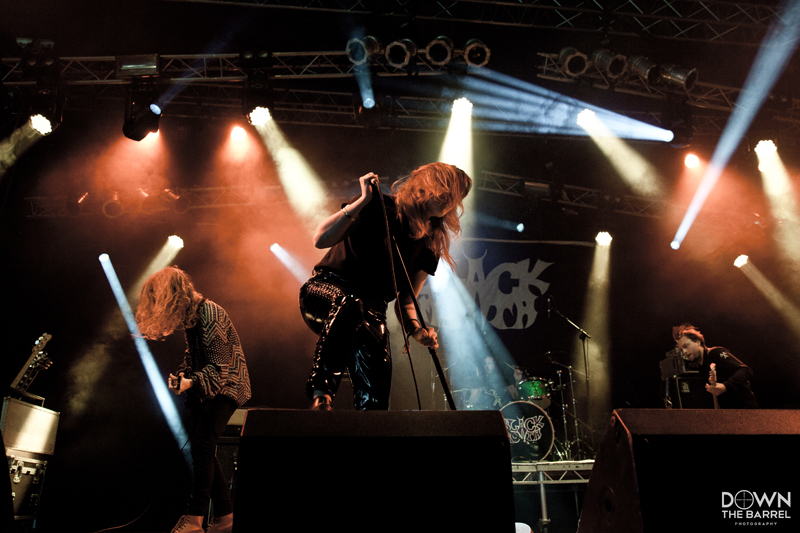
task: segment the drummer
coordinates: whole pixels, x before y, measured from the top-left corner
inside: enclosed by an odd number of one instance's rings
[[[484,357],[482,368],[476,368],[466,409],[481,410],[499,410],[509,403],[518,399],[518,395],[515,384],[518,380],[516,374],[522,375],[522,370],[515,369],[515,376],[506,375],[501,369],[492,355]]]

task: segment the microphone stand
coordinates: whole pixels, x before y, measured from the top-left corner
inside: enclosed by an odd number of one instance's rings
[[[394,265],[392,243],[396,252],[408,283],[409,292],[417,314],[417,318],[422,328],[427,328],[407,271],[399,247],[390,230],[383,194],[376,179],[373,184],[378,194],[383,212],[386,226],[387,248],[390,265],[390,269],[394,286],[396,303],[399,307],[399,294]],[[437,355],[433,348],[428,348],[442,385],[449,408],[455,412],[456,406]],[[400,323],[403,333],[405,350],[408,356],[416,391],[418,406],[421,411],[421,401],[419,395],[419,390],[413,365],[408,338],[401,312]]]
[[[439,377],[450,410],[455,411],[456,406],[436,352],[434,348],[427,348],[430,354]],[[417,299],[412,290],[410,290],[410,295],[416,311],[418,319],[422,328],[427,328]],[[402,267],[411,289],[410,279],[398,246],[393,235],[392,240]],[[406,337],[406,346],[408,346],[407,335],[404,328],[404,334]]]
[[[590,381],[589,363],[588,356],[588,340],[592,337],[574,322],[559,311],[557,307],[553,304],[554,298],[550,297],[548,299],[548,314],[552,311],[565,320],[570,325],[579,332],[579,336],[581,340],[584,361],[587,401],[588,405],[591,405],[591,398],[589,381]],[[577,411],[575,411],[576,425],[576,433],[578,431],[577,418]],[[580,436],[576,434],[576,440],[580,441]],[[574,392],[573,394],[573,403],[574,401]]]

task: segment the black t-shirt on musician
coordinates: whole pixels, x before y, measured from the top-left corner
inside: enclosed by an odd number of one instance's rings
[[[331,247],[315,268],[332,271],[350,282],[352,289],[362,296],[369,298],[380,298],[390,303],[395,297],[395,289],[392,281],[387,249],[391,244],[398,290],[408,289],[408,282],[403,270],[404,263],[410,277],[416,272],[423,271],[430,275],[434,275],[438,264],[438,258],[431,249],[426,246],[424,239],[413,239],[409,237],[409,229],[407,221],[400,222],[397,213],[397,207],[393,196],[383,195],[390,231],[401,251],[403,262],[399,262],[394,244],[387,242],[386,235],[386,221],[379,196],[375,196],[359,213],[357,220],[346,234],[343,240]],[[354,201],[357,197],[341,206],[343,207]]]
[[[753,377],[753,371],[739,359],[732,355],[730,351],[722,347],[705,348],[702,365],[689,363],[686,368],[698,370],[701,377],[706,381],[709,375],[711,362],[716,364],[717,382],[726,386],[726,392],[718,396],[718,402],[721,409],[757,409],[758,405],[754,394],[752,390],[750,381]]]

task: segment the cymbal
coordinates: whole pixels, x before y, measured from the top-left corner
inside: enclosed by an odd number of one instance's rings
[[[565,357],[569,354],[565,351],[547,351],[542,353],[534,355],[533,358],[560,359]]]

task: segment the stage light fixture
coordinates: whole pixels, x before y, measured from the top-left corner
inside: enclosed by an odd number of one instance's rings
[[[737,268],[741,268],[743,266],[748,263],[749,257],[746,255],[740,255],[735,259],[734,264]]]
[[[454,100],[453,105],[452,111],[455,113],[467,113],[472,111],[473,105],[466,97],[461,97]]]
[[[128,91],[126,102],[125,120],[123,127],[123,132],[126,137],[137,142],[142,140],[150,133],[158,133],[160,119],[162,115],[162,110],[158,102],[160,94],[154,85],[139,86],[135,84]]]
[[[691,153],[686,155],[684,159],[684,163],[687,168],[695,168],[699,165],[700,161],[697,155]]]
[[[603,246],[609,246],[612,240],[611,236],[608,232],[602,231],[597,234],[595,239],[598,245]]]
[[[524,231],[525,227],[523,223],[519,223],[516,227],[517,232],[521,233]]]
[[[592,121],[596,120],[595,112],[589,109],[585,109],[579,113],[578,112],[577,119],[577,124],[582,127],[587,125],[591,123]]]
[[[388,63],[394,68],[401,69],[409,65],[413,57],[417,55],[418,49],[415,43],[409,39],[402,39],[391,42],[385,49],[385,57]]]
[[[372,36],[367,36],[363,38],[353,38],[348,41],[345,48],[346,54],[351,63],[355,65],[361,65],[373,60],[383,52],[383,47],[380,41],[376,38]]]
[[[468,65],[475,67],[482,67],[489,63],[491,52],[489,48],[484,43],[478,39],[469,39],[466,44],[464,54],[464,58]]]
[[[64,94],[59,88],[57,82],[53,83],[38,79],[35,91],[31,97],[30,106],[30,123],[32,128],[39,134],[43,136],[48,135],[54,131],[60,124],[62,120],[64,101],[65,101]]]
[[[243,113],[251,124],[255,126],[262,126],[272,119],[272,112],[274,108],[274,99],[267,72],[263,70],[259,70],[249,74],[245,87],[243,95]]]
[[[191,199],[186,195],[171,189],[164,189],[164,196],[171,205],[174,212],[181,214],[186,213],[191,207]]]
[[[439,66],[443,66],[449,63],[452,59],[454,47],[453,42],[448,36],[440,36],[428,43],[425,52],[429,62],[434,65]]]
[[[176,249],[181,249],[184,247],[184,243],[183,239],[176,235],[172,235],[168,237],[168,241],[169,245]]]
[[[235,126],[231,131],[231,138],[235,141],[241,141],[245,139],[247,135],[245,130],[240,126]]]
[[[87,199],[89,195],[89,192],[84,192],[82,195],[75,198],[68,199],[65,205],[65,211],[68,216],[77,217],[81,214],[84,203]]]
[[[247,114],[248,120],[252,125],[257,127],[262,126],[268,123],[273,118],[269,109],[265,107],[257,106],[251,111]]]
[[[151,194],[140,188],[138,192],[141,199],[141,208],[142,212],[149,214],[166,209],[166,201],[157,194]]]
[[[773,140],[760,140],[757,144],[754,150],[759,157],[764,157],[772,154],[777,152],[777,147]]]
[[[38,133],[43,136],[49,135],[53,130],[53,123],[47,118],[43,115],[38,113],[30,116],[30,123],[32,128]]]
[[[582,75],[588,70],[590,63],[587,56],[573,47],[565,47],[559,52],[558,59],[559,62],[562,66],[562,70],[568,77],[577,77]]]
[[[58,77],[60,68],[60,60],[55,51],[55,41],[48,39],[39,39],[17,38],[16,42],[22,49],[22,54],[20,67],[27,78],[37,79],[51,77]]]
[[[660,66],[660,77],[668,84],[683,89],[687,92],[691,92],[699,76],[697,69],[692,69],[670,64]]]
[[[102,205],[102,214],[108,218],[116,218],[120,216],[124,213],[124,209],[117,192],[112,192],[107,201]]]
[[[141,55],[125,55],[116,57],[116,61],[115,74],[117,79],[132,78],[150,78],[160,76],[161,72],[159,54],[143,54]]]
[[[373,103],[372,107],[368,107],[365,105],[357,105],[355,111],[355,119],[357,123],[368,129],[373,129],[380,128],[383,124],[386,113],[382,108]]]
[[[628,66],[631,71],[645,81],[648,86],[653,86],[657,84],[661,78],[661,71],[659,66],[654,62],[648,58],[643,56],[632,56],[628,58]]]
[[[616,79],[626,73],[628,69],[627,59],[624,55],[616,54],[607,49],[597,49],[592,54],[591,58],[596,67],[606,75],[609,79]]]

